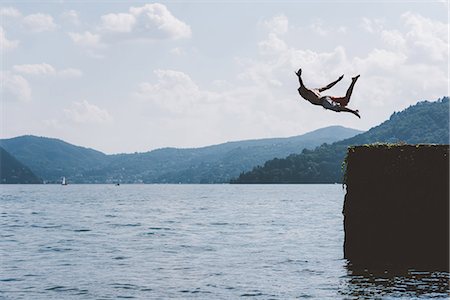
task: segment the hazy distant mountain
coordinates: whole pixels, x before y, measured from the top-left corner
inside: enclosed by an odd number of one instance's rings
[[[42,183],[42,180],[37,177],[28,167],[24,165],[11,155],[7,151],[0,147],[0,183],[7,184],[29,184]]]
[[[69,177],[71,182],[79,181],[83,181],[83,173],[94,168],[103,167],[107,161],[107,155],[95,150],[73,145],[57,139],[28,135],[9,139],[0,140],[0,145],[15,157],[26,165],[36,174],[46,181],[55,182],[59,182],[62,176]]]
[[[134,182],[157,183],[212,183],[227,182],[232,178],[269,159],[277,157],[284,157],[292,153],[300,153],[304,148],[311,149],[325,142],[329,143],[356,135],[362,131],[336,126],[330,126],[303,135],[287,138],[279,138],[252,140],[233,142],[199,148],[185,149],[165,148],[143,153],[108,155],[94,150],[72,145],[60,140],[33,136],[25,136],[9,139],[0,140],[0,145],[28,165],[37,174],[47,181],[59,181],[63,175],[72,183],[94,183],[117,182],[129,183]]]
[[[336,141],[360,133],[360,131],[339,126],[333,126],[314,131],[303,135],[289,138],[280,138],[240,141],[193,149],[182,149],[170,148],[160,149],[145,153],[116,155],[112,161],[101,173],[108,174],[110,180],[135,181],[165,183],[214,183],[227,182],[244,170],[249,170],[256,165],[275,157],[282,157],[292,153],[298,153],[306,148],[311,149],[325,142]]]
[[[449,98],[445,97],[437,101],[433,102],[424,101],[408,108],[401,112],[392,114],[390,119],[366,132],[344,140],[329,144],[322,145],[314,150],[303,150],[301,154],[294,154],[282,159],[269,160],[262,166],[255,167],[252,171],[242,174],[232,183],[327,183],[342,182],[342,165],[348,146],[380,142],[386,142],[390,143],[403,142],[413,144],[424,143],[449,144]]]

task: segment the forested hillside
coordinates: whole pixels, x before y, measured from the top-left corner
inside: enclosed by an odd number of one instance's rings
[[[0,147],[0,183],[5,184],[31,184],[42,183],[42,180],[35,175],[28,167],[24,165],[11,155],[7,151]]]
[[[108,155],[95,150],[73,145],[57,139],[32,136],[25,136],[9,139],[0,140],[0,145],[31,168],[33,172],[48,182],[59,182],[62,176],[66,177],[71,183],[107,183],[111,182],[134,183],[225,183],[242,172],[250,170],[255,166],[275,157],[284,157],[292,153],[300,153],[304,148],[312,149],[325,142],[333,142],[356,135],[361,131],[339,126],[333,126],[312,131],[303,135],[286,138],[275,138],[232,142],[199,148],[184,149],[170,148],[159,149],[143,153]]]
[[[348,146],[379,142],[416,144],[423,143],[449,144],[449,98],[445,97],[435,102],[424,101],[410,107],[401,112],[392,114],[390,119],[366,132],[351,138],[331,144],[324,144],[313,150],[303,150],[301,154],[294,154],[282,159],[275,159],[267,161],[264,165],[255,167],[252,171],[240,174],[240,176],[230,182],[235,183],[331,183],[342,182],[343,176],[342,165]]]
[[[36,174],[47,182],[59,182],[62,176],[69,177],[71,182],[76,182],[83,179],[83,173],[91,169],[104,166],[107,162],[107,155],[95,150],[73,145],[58,139],[27,135],[15,138],[0,140],[0,146],[26,165]]]

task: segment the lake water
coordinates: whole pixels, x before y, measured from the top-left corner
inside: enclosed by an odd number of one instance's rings
[[[0,190],[0,299],[113,299],[126,298],[149,299],[234,299],[238,298],[277,299],[309,298],[316,299],[377,299],[449,298],[448,273],[411,270],[402,274],[361,272],[355,273],[347,267],[347,261],[343,259],[343,219],[342,212],[344,193],[341,185],[70,185],[1,185]]]

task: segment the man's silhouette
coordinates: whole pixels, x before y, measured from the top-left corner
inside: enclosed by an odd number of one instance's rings
[[[336,112],[349,112],[355,115],[360,118],[359,111],[350,109],[346,107],[350,100],[351,95],[355,84],[360,75],[358,75],[352,78],[352,82],[349,87],[344,97],[322,96],[320,93],[332,87],[343,78],[344,75],[341,76],[335,81],[322,88],[309,89],[304,85],[301,77],[302,71],[300,68],[296,73],[298,77],[300,85],[298,91],[301,97],[313,104],[322,106],[326,109],[332,110]]]

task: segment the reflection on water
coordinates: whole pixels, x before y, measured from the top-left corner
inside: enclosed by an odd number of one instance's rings
[[[361,268],[356,268],[349,263],[346,265],[347,271],[348,279],[341,287],[340,294],[347,297],[355,299],[367,298],[371,299],[383,297],[433,298],[448,299],[446,295],[450,295],[449,278],[449,273],[440,271],[420,271],[412,269],[406,270],[388,270],[378,271]]]

